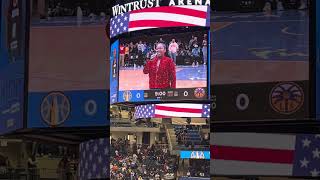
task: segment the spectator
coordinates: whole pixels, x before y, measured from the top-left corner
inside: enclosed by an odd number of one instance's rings
[[[125,62],[125,45],[123,44],[121,44],[119,48],[120,59],[119,57],[121,67],[124,67],[125,63],[124,60]]]
[[[164,40],[161,38],[159,39],[159,43],[163,43],[166,44]]]
[[[126,65],[124,66],[129,66],[129,44],[126,44],[125,47],[125,61]]]
[[[207,63],[207,50],[208,46],[206,45],[208,45],[207,38],[207,34],[204,34],[204,38],[202,44],[202,48],[203,60],[203,64],[206,65]]]
[[[197,43],[196,42],[195,40],[194,43],[192,50],[193,63],[192,64],[193,67],[197,67],[199,65],[200,53],[200,49]]]
[[[193,34],[189,42],[189,48],[191,49],[192,46],[194,42],[194,37]]]
[[[175,38],[174,40],[173,38],[169,45],[169,55],[176,65],[176,60],[178,49],[179,51],[179,45],[175,42]]]
[[[28,169],[29,179],[32,180],[36,179],[37,175],[37,163],[36,158],[34,154],[32,154],[28,159],[28,161],[27,165]]]
[[[67,157],[65,156],[59,161],[58,165],[57,172],[59,179],[67,179],[66,169],[67,167]]]

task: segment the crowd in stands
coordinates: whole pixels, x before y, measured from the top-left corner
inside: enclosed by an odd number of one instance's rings
[[[107,9],[102,9],[102,7],[97,8],[91,7],[89,7],[88,3],[79,2],[77,3],[72,4],[70,8],[70,3],[69,1],[67,5],[66,2],[62,0],[49,0],[47,6],[47,16],[50,17],[60,17],[75,16],[88,17],[93,20],[98,17],[99,17],[104,20],[106,19]],[[93,1],[90,3],[94,3]],[[107,5],[105,4],[104,4],[102,5]]]
[[[57,169],[57,173],[59,177],[59,179],[72,179],[76,176],[78,168],[78,157],[76,156],[78,149],[74,150],[69,148],[65,146],[58,146],[54,144],[48,144],[39,143],[36,147],[36,156],[33,158],[36,162],[36,158],[42,157],[55,158],[61,158],[61,160],[59,161]]]
[[[73,9],[69,8],[63,6],[62,2],[57,2],[50,0],[48,6],[48,16],[52,17],[63,16],[76,16],[76,8]]]
[[[177,170],[177,156],[171,156],[167,147],[159,144],[147,145],[146,144],[140,145],[134,144],[130,145],[128,140],[125,140],[120,138],[116,140],[111,138],[110,157],[110,173],[111,179],[130,179],[128,180],[135,179],[141,180],[144,179],[152,179],[159,180],[169,176],[174,177]]]
[[[177,139],[178,145],[183,145],[186,147],[193,147],[196,145],[202,145],[204,146],[209,145],[209,135],[206,133],[202,133],[201,130],[201,126],[188,125],[184,126],[180,125],[175,125],[174,128]]]
[[[264,6],[262,10],[266,12],[268,11],[275,10],[281,11],[287,9],[296,9],[303,10],[307,9],[310,3],[309,0],[265,0],[265,2]],[[241,3],[246,3],[246,1],[242,1]],[[247,3],[249,2],[251,1],[247,1]]]
[[[65,155],[59,162],[57,170],[57,173],[59,177],[59,179],[68,179],[73,180],[77,176],[78,170],[78,159],[75,155],[71,156]]]
[[[157,123],[151,122],[149,121],[151,120],[145,119],[137,119],[134,123],[129,121],[122,121],[122,123],[120,119],[120,121],[111,121],[111,126],[114,127],[141,127],[152,128],[156,128],[160,127]]]
[[[190,159],[189,161],[189,165],[190,165],[186,174],[186,176],[191,177],[210,177],[210,160],[200,160]]]
[[[45,156],[58,157],[62,157],[66,155],[74,154],[74,152],[72,152],[72,150],[65,146],[58,146],[54,144],[47,144],[39,143],[37,146],[37,153],[36,151],[37,156]]]
[[[120,118],[118,119],[125,118],[125,119],[128,118],[129,120],[133,120],[134,118],[134,109],[132,108],[126,108],[120,107],[122,108],[115,106],[111,106],[110,111],[110,118]]]
[[[207,64],[207,48],[208,44],[207,39],[207,34],[204,34],[203,37],[198,38],[197,36],[192,36],[189,41],[181,39],[174,39],[176,38],[169,39],[165,39],[161,38],[153,42],[140,41],[138,42],[122,43],[120,46],[120,55],[119,61],[121,67],[141,67],[145,64],[147,60],[153,59],[156,54],[156,46],[158,43],[162,43],[166,45],[167,52],[167,56],[171,58],[177,65],[186,65],[199,66],[199,64]]]

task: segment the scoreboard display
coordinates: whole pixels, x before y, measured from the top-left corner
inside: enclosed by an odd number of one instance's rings
[[[309,50],[309,9],[301,11],[297,10],[265,13],[261,12],[251,13],[244,13],[215,11],[212,17],[212,27],[211,38],[212,46],[211,67],[212,71],[211,76],[211,82],[212,92],[211,97],[213,101],[211,116],[212,123],[226,121],[239,121],[292,120],[309,118],[310,90],[310,67],[312,61]]]

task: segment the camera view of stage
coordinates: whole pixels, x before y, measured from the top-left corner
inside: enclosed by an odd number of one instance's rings
[[[119,90],[146,90],[150,89],[148,82],[149,82],[148,74],[144,74],[144,69],[147,62],[156,57],[157,53],[156,49],[158,43],[163,43],[165,46],[165,55],[173,60],[176,66],[176,79],[177,81],[176,88],[182,88],[207,87],[207,40],[208,36],[206,31],[197,32],[171,33],[155,36],[143,36],[121,40],[120,51],[120,59]],[[140,83],[135,83],[137,78],[139,79]]]
[[[119,76],[118,95],[118,102],[132,102],[155,101],[178,100],[206,100],[208,97],[207,87],[208,79],[208,63],[209,56],[208,52],[209,44],[209,32],[207,28],[170,28],[165,30],[159,29],[150,31],[146,30],[135,34],[131,34],[130,37],[120,37],[119,41],[114,43],[111,49],[111,59],[116,59],[112,64],[112,75],[115,79],[116,83]],[[119,42],[119,46],[115,44]]]

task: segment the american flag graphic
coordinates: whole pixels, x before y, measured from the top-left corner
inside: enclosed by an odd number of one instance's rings
[[[80,154],[79,171],[79,175],[81,180],[95,179],[104,178],[108,178],[109,176],[109,145],[110,143],[108,138],[101,138],[99,139],[91,140],[80,144]]]
[[[210,116],[210,105],[208,104],[195,104],[179,103],[175,104],[173,103],[171,104],[152,104],[136,106],[135,109],[135,117],[136,119],[141,118],[157,118],[176,117],[198,117],[209,118]]]
[[[320,135],[310,134],[287,135],[281,134],[241,133],[212,133],[210,139],[211,143],[211,174],[218,175],[246,175],[295,176],[303,176],[316,177],[320,176]]]
[[[191,5],[189,6],[165,6],[152,8],[148,8],[139,10],[131,11],[111,18],[110,25],[110,36],[111,38],[120,34],[133,31],[146,29],[159,28],[170,27],[193,26],[197,26],[208,27],[210,24],[210,6],[199,6]]]

